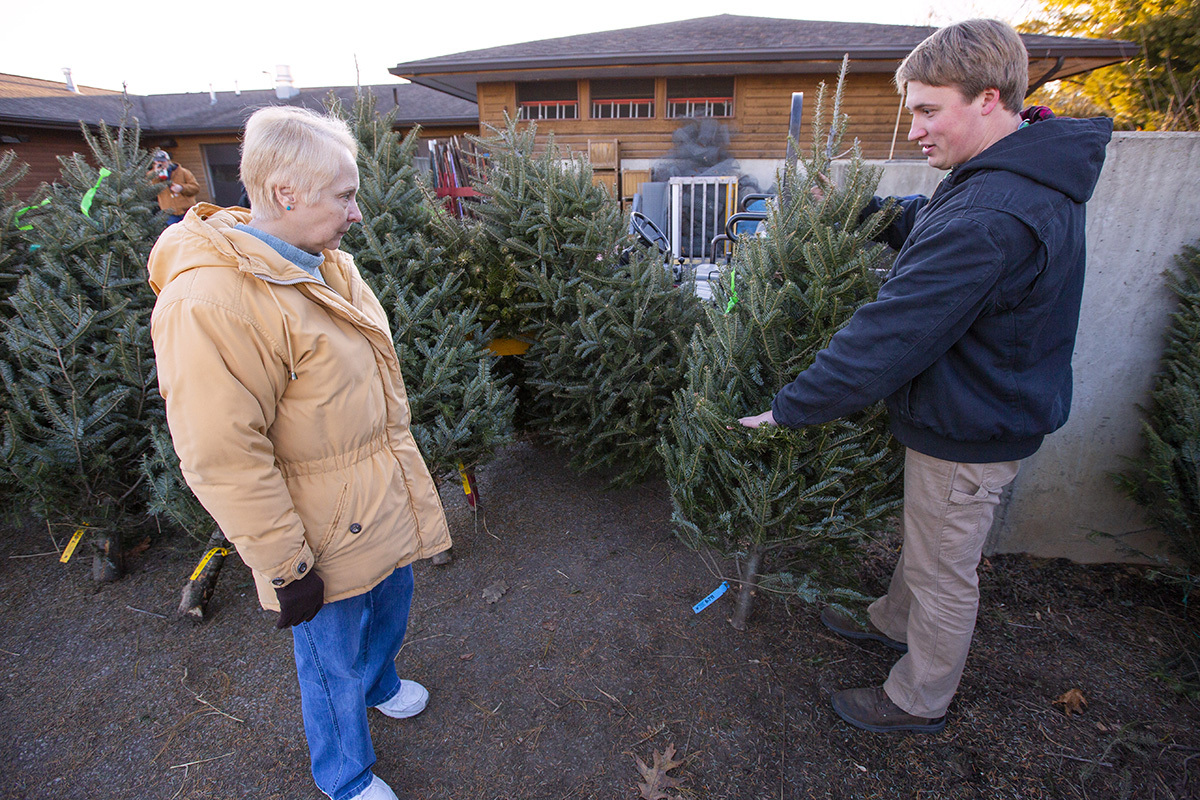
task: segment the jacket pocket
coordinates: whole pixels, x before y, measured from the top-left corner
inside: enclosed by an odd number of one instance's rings
[[[314,550],[314,556],[318,561],[322,554],[328,549],[341,525],[349,497],[349,486],[344,484],[338,494],[331,520],[319,544]]]

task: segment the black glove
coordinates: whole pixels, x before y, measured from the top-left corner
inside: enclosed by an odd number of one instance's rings
[[[276,624],[276,629],[282,629],[312,620],[323,606],[324,600],[324,583],[315,570],[311,570],[304,577],[285,586],[275,589],[280,606],[280,617]]]

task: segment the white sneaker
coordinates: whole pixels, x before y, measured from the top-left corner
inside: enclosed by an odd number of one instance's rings
[[[399,690],[394,696],[384,703],[373,707],[390,717],[399,719],[412,717],[422,712],[426,706],[429,698],[429,692],[420,684],[414,681],[406,680],[401,680],[401,686]]]
[[[398,800],[397,796],[386,782],[374,775],[372,781],[363,791],[351,798],[351,800]]]

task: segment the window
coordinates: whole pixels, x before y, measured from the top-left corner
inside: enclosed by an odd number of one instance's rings
[[[542,82],[517,83],[518,120],[545,120],[578,119],[578,98],[576,81],[542,81]]]
[[[201,145],[207,170],[210,195],[214,204],[225,207],[238,204],[242,193],[242,187],[239,177],[239,166],[240,160],[239,145],[235,143],[228,144],[209,144]]]
[[[733,77],[693,77],[691,78],[669,78],[667,82],[667,118],[702,117],[733,117]]]
[[[653,118],[655,114],[655,80],[651,79],[598,79],[590,81],[591,117],[595,119],[614,119]]]

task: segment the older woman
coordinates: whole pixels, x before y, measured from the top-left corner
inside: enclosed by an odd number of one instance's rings
[[[161,388],[174,444],[186,481],[252,570],[262,607],[280,612],[277,628],[291,627],[313,777],[320,789],[335,800],[380,800],[396,796],[371,770],[375,760],[368,727],[368,706],[397,719],[415,715],[424,709],[429,694],[419,683],[399,679],[394,663],[404,635],[413,591],[412,562],[450,548],[450,539],[437,491],[409,430],[410,412],[385,313],[339,244],[349,227],[362,219],[357,204],[356,142],[344,122],[293,107],[261,108],[247,122],[240,171],[251,200],[252,213],[200,204],[162,235],[149,258],[150,284],[159,295],[151,324]]]

